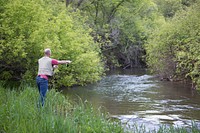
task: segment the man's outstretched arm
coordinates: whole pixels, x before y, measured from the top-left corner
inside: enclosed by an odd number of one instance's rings
[[[52,65],[64,64],[68,64],[72,62],[69,60],[60,60],[52,59]]]
[[[69,60],[61,60],[59,61],[58,59],[58,64],[68,64],[72,62]]]

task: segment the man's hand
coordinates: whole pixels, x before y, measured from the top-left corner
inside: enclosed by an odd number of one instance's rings
[[[69,64],[73,61],[68,60],[66,60],[66,64]]]

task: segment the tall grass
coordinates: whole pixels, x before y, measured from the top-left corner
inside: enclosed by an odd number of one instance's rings
[[[27,87],[20,91],[11,90],[7,90],[0,86],[0,132],[13,133],[96,133],[94,132],[101,133],[116,133],[123,132],[123,128],[118,124],[107,119],[105,115],[96,110],[90,105],[85,103],[77,104],[73,104],[68,101],[63,95],[56,91],[52,90],[48,92],[46,101],[44,107],[37,107],[38,100],[39,98],[38,93],[36,88]]]
[[[194,122],[191,127],[192,128],[177,127],[176,128],[172,126],[168,127],[170,126],[164,126],[164,125],[160,127],[157,131],[152,131],[152,133],[200,133],[200,128],[199,130],[197,126]]]
[[[49,91],[47,94],[47,98],[44,107],[38,107],[39,95],[36,88],[29,87],[25,87],[22,89],[17,91],[15,90],[6,89],[0,86],[0,133],[122,133],[126,132],[137,133],[143,133],[147,132],[144,127],[135,126],[129,130],[124,130],[123,126],[120,123],[110,119],[106,113],[101,113],[101,111],[93,108],[90,104],[81,101],[75,104],[70,102],[65,96],[54,90]],[[150,132],[157,133],[188,133],[186,132],[198,133],[200,132],[197,127],[193,126],[190,130],[182,128],[167,127],[163,126],[158,130],[152,131]]]

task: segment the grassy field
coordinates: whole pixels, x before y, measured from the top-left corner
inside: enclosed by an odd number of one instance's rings
[[[120,133],[129,132],[124,130],[122,125],[118,122],[111,120],[106,113],[102,113],[99,109],[94,109],[91,105],[86,102],[75,103],[73,103],[60,93],[55,91],[54,89],[48,92],[46,102],[44,107],[37,107],[39,96],[36,88],[28,87],[23,87],[25,88],[16,90],[6,89],[0,86],[0,133]],[[172,127],[171,128],[167,128],[163,126],[157,131],[151,131],[157,133],[184,133],[189,132],[198,133],[200,132],[195,126],[190,130],[182,129],[176,129]],[[136,126],[131,132],[136,133],[141,133],[145,132],[145,128],[140,128]]]

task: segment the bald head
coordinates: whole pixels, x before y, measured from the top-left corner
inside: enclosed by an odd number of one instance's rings
[[[51,50],[48,48],[47,47],[44,51],[44,53],[45,55],[50,57],[51,53]]]

